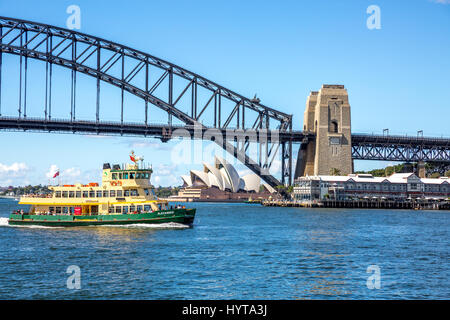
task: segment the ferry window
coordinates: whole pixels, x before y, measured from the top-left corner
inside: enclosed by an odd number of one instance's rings
[[[81,191],[76,191],[76,198],[81,198]]]
[[[140,179],[144,178],[142,176],[144,175],[140,173],[136,173],[136,179]]]
[[[61,212],[61,207],[56,207],[56,214],[60,214]]]
[[[123,191],[121,190],[117,190],[117,197],[122,197],[123,195]]]
[[[128,190],[124,190],[124,196],[130,196],[130,191]]]
[[[63,207],[62,210],[63,208],[63,213],[66,214],[68,213],[68,207]]]
[[[96,197],[100,198],[101,196],[102,198],[102,191],[96,191]]]
[[[95,196],[95,191],[89,191],[89,196],[90,198],[94,198]]]
[[[123,214],[127,214],[129,211],[129,207],[127,206],[123,206],[122,214],[123,212]]]
[[[144,189],[145,195],[148,196],[149,196],[149,190],[148,189]]]
[[[116,206],[115,208],[115,212],[117,213],[121,213],[121,207],[120,206]]]
[[[137,211],[140,212],[143,210],[143,206],[142,205],[138,205],[137,207]]]
[[[114,213],[114,207],[112,206],[110,206],[108,212],[110,213]]]
[[[116,194],[115,190],[110,190],[110,197],[115,197],[116,195]]]
[[[103,197],[109,197],[109,192],[107,191],[103,191]]]
[[[138,196],[138,192],[137,189],[133,189],[132,191],[131,189],[131,196]]]
[[[83,191],[83,198],[87,198],[88,196],[88,191]]]
[[[151,211],[151,209],[150,205],[144,205],[144,211],[147,211],[145,212],[150,211]]]
[[[69,198],[74,198],[75,193],[73,192],[75,191],[69,191]]]
[[[70,214],[74,214],[74,207],[69,207],[69,212]]]
[[[128,179],[128,172],[124,172],[126,173],[123,173],[123,179]]]
[[[55,209],[54,207],[49,207],[49,211],[50,213],[54,213]]]
[[[122,173],[119,173],[119,179],[122,179],[123,177]]]
[[[55,193],[55,197],[60,198],[61,196],[61,191],[56,191]]]
[[[117,180],[117,173],[113,173],[112,175],[112,179],[115,180]]]
[[[132,212],[136,211],[136,207],[133,205],[131,205],[130,208],[130,212]]]
[[[149,174],[147,171],[144,175],[145,180],[146,179],[149,179]]]
[[[67,191],[63,191],[62,193],[62,197],[65,198],[69,197],[68,196],[68,192]]]
[[[131,172],[130,175],[130,179],[135,179],[135,173]]]

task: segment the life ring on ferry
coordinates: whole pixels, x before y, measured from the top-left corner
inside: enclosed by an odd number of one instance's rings
[[[117,186],[117,182],[113,181],[111,181],[111,185],[113,186]]]

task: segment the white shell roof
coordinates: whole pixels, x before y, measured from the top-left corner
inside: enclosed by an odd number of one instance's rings
[[[231,189],[233,192],[237,192],[239,188],[239,179],[240,179],[239,175],[233,166],[230,164],[224,159],[220,157],[217,156],[215,157],[216,161],[216,166],[219,162],[222,165],[225,170],[220,169],[225,175],[226,181],[227,179],[230,185],[231,185]]]
[[[192,184],[192,181],[190,175],[181,175],[181,177],[184,182],[185,183],[189,186],[193,185]]]
[[[219,170],[214,166],[204,162],[203,164],[204,166],[204,171],[207,172],[210,180],[211,185],[217,186],[220,190],[224,190],[224,188],[222,176]],[[212,176],[214,176],[214,179],[212,179]]]
[[[242,179],[244,183],[244,190],[247,191],[252,191],[259,192],[259,188],[261,183],[261,181],[260,177],[255,174],[249,174],[244,176],[243,175]]]
[[[203,171],[197,170],[191,170],[189,175],[182,175],[181,177],[188,186],[192,186],[195,178],[203,182],[207,187],[216,187],[223,191],[227,189],[236,192],[240,190],[258,192],[261,184],[261,178],[255,174],[249,174],[240,178],[238,173],[234,167],[223,158],[216,156],[214,165],[203,163],[204,169]],[[265,188],[273,194],[276,190],[264,183]]]
[[[203,183],[209,187],[212,185],[210,184],[208,174],[202,171],[196,170],[191,170],[190,172],[191,174],[191,178],[193,182],[195,180],[193,179],[195,176],[200,179]]]

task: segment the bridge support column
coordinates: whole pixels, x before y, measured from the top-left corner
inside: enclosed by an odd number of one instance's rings
[[[417,165],[417,169],[418,175],[420,178],[426,178],[426,171],[425,162],[421,161],[419,161]]]
[[[304,116],[304,131],[314,132],[317,135],[315,141],[309,141],[306,145],[302,145],[299,152],[296,169],[295,177],[310,175],[349,175],[353,170],[351,143],[351,116],[347,90],[341,85],[323,85],[319,92],[313,91],[307,99],[306,108]]]

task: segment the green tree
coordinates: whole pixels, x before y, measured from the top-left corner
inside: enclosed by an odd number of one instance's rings
[[[341,171],[339,169],[335,168],[331,168],[330,173],[332,176],[337,176],[341,175]]]
[[[385,168],[385,176],[389,176],[395,173],[395,167],[391,166],[389,166]]]
[[[430,175],[430,178],[440,178],[440,174],[437,172],[433,173]]]

